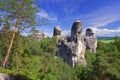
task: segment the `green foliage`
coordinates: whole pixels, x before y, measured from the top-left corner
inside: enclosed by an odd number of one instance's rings
[[[20,51],[18,55],[19,56],[18,59],[18,63],[19,69],[17,73],[16,70],[16,54],[14,52],[14,44],[12,50],[9,60],[7,67],[8,65],[8,69],[3,69],[5,68],[0,67],[0,73],[8,73],[13,75],[17,78],[28,80],[30,79],[32,80],[72,80],[73,76],[73,70],[68,64],[64,63],[62,59],[58,57],[56,58],[55,59],[55,54],[57,50],[58,50],[56,46],[57,46],[57,42],[55,38],[52,39],[48,38],[42,40],[38,42],[33,41],[30,36],[26,37],[21,36],[22,40],[21,42],[21,46],[19,51]],[[4,45],[0,44],[1,45],[3,46]],[[2,42],[1,39],[0,41]],[[29,79],[27,79],[28,77]]]
[[[55,57],[55,54],[58,49],[57,48],[57,42],[56,38],[51,39],[47,38],[49,39],[45,39],[41,41],[40,42],[41,49],[42,49],[44,53],[42,53],[40,63],[41,61],[40,74],[40,80],[72,80],[73,76],[73,70],[68,64],[64,63],[62,59],[58,57]]]
[[[119,76],[120,71],[119,70],[120,68],[117,67],[120,65],[119,58],[120,54],[115,55],[117,54],[115,53],[109,53],[103,54],[105,53],[100,53],[96,55],[96,61],[94,63],[94,69],[96,72],[96,78],[102,80],[106,79],[104,78],[109,78],[111,80],[119,80],[120,78],[120,74]]]
[[[94,68],[93,69],[94,65],[93,64],[96,59],[96,54],[94,53],[88,52],[87,50],[86,55],[87,66],[85,66],[79,65],[75,66],[74,73],[74,80],[94,80],[95,75],[95,71],[93,70]],[[92,75],[92,76],[91,77],[91,75]]]
[[[109,43],[105,43],[101,41],[98,41],[98,45],[97,50],[98,51],[105,53],[115,52],[116,53],[120,53],[120,48],[119,50],[120,44],[120,38],[116,37],[115,37],[114,41]]]
[[[111,40],[105,39],[100,39],[100,41],[104,43],[108,43],[108,44],[115,41],[114,39],[109,39]]]
[[[17,75],[14,77],[20,77],[20,79],[19,80],[21,80],[25,78],[23,77],[28,77],[29,79],[28,80],[32,79],[33,80],[39,80],[38,76],[40,68],[40,58],[36,56],[29,57],[25,56],[27,57],[19,57],[19,70],[17,73],[15,69],[15,65],[14,63],[13,65],[14,61],[11,66],[13,66],[9,69],[5,69],[1,67],[0,68],[0,73],[6,73],[14,75]],[[18,80],[18,78],[16,79],[17,80]]]
[[[33,5],[34,0],[2,0],[0,3],[0,13],[1,11],[0,20],[1,21],[0,25],[3,24],[7,25],[8,26],[3,26],[7,28],[8,32],[6,31],[3,32],[7,33],[11,33],[10,29],[16,27],[17,31],[15,37],[12,47],[9,57],[9,61],[7,63],[7,68],[5,69],[1,67],[0,68],[0,73],[6,73],[11,74],[16,77],[14,78],[17,80],[72,80],[73,76],[73,69],[65,63],[64,63],[62,59],[58,57],[56,58],[55,59],[55,54],[58,49],[57,48],[57,42],[56,38],[50,39],[48,38],[43,40],[39,42],[34,41],[30,36],[25,37],[20,35],[19,32],[20,32],[27,29],[25,28],[32,28],[34,32],[38,32],[35,30],[36,29],[31,27],[35,24],[36,24],[35,19],[35,15],[36,9]],[[4,41],[6,36],[4,33],[2,34],[0,34],[0,36],[2,36],[0,40],[0,61],[1,63],[3,59],[7,49]],[[21,41],[19,43],[19,37]],[[18,67],[18,72],[17,69],[16,64]],[[5,13],[5,14],[1,14],[3,13]],[[45,18],[44,20],[46,21]],[[8,39],[8,36],[7,37]]]
[[[47,54],[41,58],[41,64],[40,77],[39,75],[40,79],[41,80],[72,80],[73,74],[73,69],[62,61],[63,60],[58,57],[56,58],[52,55]]]
[[[119,69],[120,63],[120,54],[116,53],[118,54],[114,53],[95,53],[97,54],[92,53],[88,53],[86,57],[88,65],[86,67],[84,66],[77,65],[75,68],[75,77],[77,77],[73,80],[119,80],[120,78],[120,67]],[[92,56],[93,55],[95,56]]]
[[[104,43],[100,41],[98,41],[98,46],[97,53],[94,53],[86,52],[86,58],[87,64],[86,68],[85,66],[77,65],[74,70],[74,80],[120,80],[120,67],[119,69],[120,63],[120,53],[119,49],[120,45],[119,46],[120,42],[120,38],[116,37],[114,41],[115,42],[105,43]]]
[[[5,22],[7,21],[10,26],[11,24],[11,27],[15,26],[16,28],[16,24],[18,28],[18,26],[17,20],[19,19],[19,23],[19,24],[21,28],[25,27],[29,27],[33,25],[35,22],[35,14],[36,10],[35,12],[36,9],[33,5],[32,7],[32,2],[33,4],[34,0],[18,0],[20,1],[16,0],[5,0],[0,2],[3,2],[1,3],[0,4],[0,11],[4,13],[3,15],[1,12],[1,16],[0,17],[1,17],[1,21],[4,22]],[[15,23],[15,19],[17,19],[16,21]],[[4,23],[6,24],[8,23]],[[19,15],[19,18],[18,17]]]
[[[39,42],[33,41],[32,37],[30,36],[25,37],[21,36],[22,40],[21,43],[21,47],[19,48],[18,61],[19,69],[17,73],[16,70],[16,59],[14,51],[14,44],[13,46],[9,61],[7,67],[8,65],[8,69],[3,69],[5,68],[0,67],[0,73],[7,73],[13,75],[16,79],[17,80],[18,78],[21,80],[44,80],[119,80],[120,78],[120,67],[119,69],[120,63],[120,53],[119,48],[120,40],[119,38],[115,38],[115,41],[107,44],[100,41],[98,41],[98,46],[97,53],[86,52],[86,56],[87,66],[77,65],[76,64],[75,68],[72,68],[67,64],[59,57],[55,57],[55,54],[58,49],[57,48],[57,39],[55,38],[47,38],[40,41]],[[2,51],[0,54],[0,60],[1,62],[4,56],[5,55],[3,55],[5,51],[4,46],[4,37],[2,37],[2,39],[0,41],[0,50]]]
[[[0,61],[1,61],[6,51],[5,42],[3,37],[1,33],[0,36]]]

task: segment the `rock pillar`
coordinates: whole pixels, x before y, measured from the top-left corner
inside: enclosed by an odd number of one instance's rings
[[[71,30],[71,37],[72,41],[74,41],[76,45],[76,49],[74,53],[76,55],[74,56],[73,56],[72,60],[73,58],[73,67],[76,63],[85,64],[86,66],[85,53],[85,47],[82,37],[82,22],[78,21],[77,21],[73,23]]]
[[[61,33],[61,28],[59,26],[55,26],[54,28],[53,37],[60,37]]]
[[[95,33],[91,28],[87,28],[86,30],[86,34],[84,40],[84,41],[86,45],[86,49],[91,51],[92,52],[96,53],[94,52],[96,52],[97,44],[97,39],[95,35]]]
[[[77,21],[73,23],[71,30],[71,39],[76,42],[77,42],[78,35],[80,38],[82,35],[82,22],[78,21]]]

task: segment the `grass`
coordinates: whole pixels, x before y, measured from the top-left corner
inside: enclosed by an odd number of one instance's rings
[[[104,43],[107,43],[114,42],[114,39],[109,39],[111,40],[107,39],[101,39],[100,41]]]

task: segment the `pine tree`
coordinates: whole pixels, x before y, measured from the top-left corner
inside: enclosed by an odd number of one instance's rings
[[[1,13],[0,18],[1,24],[5,23],[3,24],[7,25],[5,26],[8,27],[13,30],[13,32],[11,36],[10,44],[9,44],[6,55],[2,63],[2,66],[5,67],[7,62],[8,62],[8,58],[13,44],[15,36],[16,36],[16,33],[18,33],[17,37],[18,39],[16,47],[17,49],[15,53],[16,53],[16,57],[18,57],[17,55],[19,51],[18,52],[19,48],[19,44],[20,44],[19,38],[20,32],[27,29],[27,28],[31,28],[31,26],[32,26],[36,23],[35,20],[35,15],[36,9],[34,5],[33,7],[34,0],[0,0],[0,15]],[[18,67],[17,68],[18,70]]]

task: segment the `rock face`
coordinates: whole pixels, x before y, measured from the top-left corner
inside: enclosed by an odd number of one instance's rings
[[[78,21],[77,21],[73,23],[71,30],[71,39],[76,42],[77,42],[77,38],[80,37],[82,37],[82,22]]]
[[[91,50],[90,51],[95,53],[96,52],[97,44],[97,39],[93,30],[89,28],[87,29],[86,30],[86,34],[84,38],[84,40],[86,47],[87,50]]]
[[[34,39],[37,41],[39,41],[45,38],[45,34],[43,32],[39,32],[41,33],[36,34]]]
[[[74,41],[76,46],[75,49],[75,53],[74,51],[75,56],[72,57],[73,63],[73,67],[76,63],[85,64],[86,66],[85,55],[85,47],[84,42],[82,38],[82,22],[78,21],[76,22],[74,22],[71,30],[71,36],[73,43]]]
[[[54,36],[59,37],[60,37],[61,33],[61,28],[59,26],[55,26],[54,29],[53,37],[56,37]]]
[[[79,21],[77,21],[73,23],[71,30],[71,36],[69,37],[65,37],[60,39],[59,42],[58,46],[59,50],[57,54],[57,55],[62,56],[65,62],[66,62],[73,67],[75,66],[75,64],[79,63],[85,65],[86,65],[85,54],[85,48],[86,50],[83,39],[82,38],[82,23]]]
[[[60,36],[61,32],[61,28],[57,26],[53,28],[55,29],[54,30],[53,37],[57,36],[58,40],[58,49],[59,49],[56,55],[59,56],[61,56],[65,62],[66,62],[73,67],[77,64],[86,65],[87,65],[85,58],[85,53],[86,49],[90,50],[92,52],[96,52],[97,44],[97,37],[96,39],[95,34],[92,29],[88,28],[87,30],[86,28],[86,32],[85,36],[82,36],[82,22],[78,21],[77,21],[73,23],[71,30],[71,35],[69,36],[62,37]]]
[[[0,80],[12,80],[9,75],[1,73],[0,74]]]
[[[33,38],[34,38],[35,41],[39,41],[45,38],[45,34],[42,32],[35,34]]]

